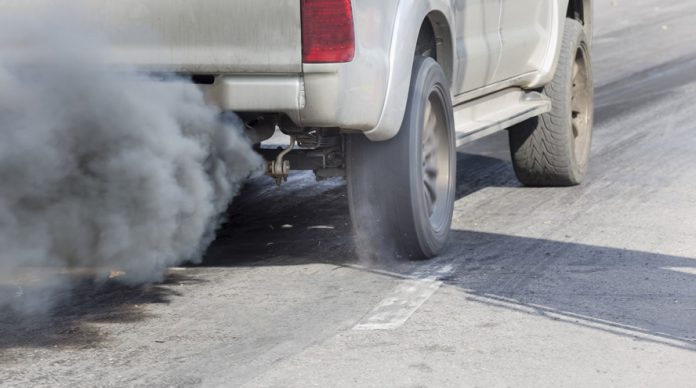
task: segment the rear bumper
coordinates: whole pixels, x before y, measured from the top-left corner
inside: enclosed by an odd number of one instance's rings
[[[203,86],[207,99],[224,110],[244,112],[256,112],[263,111],[287,113],[291,115],[305,108],[305,96],[302,77],[298,75],[227,75],[217,77],[211,86]]]
[[[348,130],[371,131],[379,121],[384,103],[386,84],[385,77],[380,77],[375,72],[364,71],[355,63],[344,64],[305,65],[305,74],[234,74],[218,75],[212,85],[201,85],[208,101],[227,111],[270,113],[285,113],[299,127],[336,127]]]

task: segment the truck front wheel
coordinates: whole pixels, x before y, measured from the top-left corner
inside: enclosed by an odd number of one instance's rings
[[[509,129],[509,138],[514,169],[519,180],[524,184],[530,186],[571,186],[580,184],[586,174],[591,146],[593,118],[593,92],[590,53],[582,25],[576,20],[566,19],[564,38],[557,70],[552,82],[543,88],[543,92],[552,102],[552,110],[536,118],[531,119]]]
[[[347,141],[347,161],[348,195],[352,220],[358,247],[378,258],[395,255],[400,258],[415,260],[431,258],[441,252],[447,241],[452,219],[456,182],[456,156],[452,107],[447,78],[438,63],[431,58],[417,57],[414,64],[405,117],[397,136],[387,141],[373,142],[362,135],[349,135]]]

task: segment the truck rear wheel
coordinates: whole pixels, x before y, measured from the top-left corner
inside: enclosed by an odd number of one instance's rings
[[[550,112],[516,125],[509,130],[509,138],[514,169],[519,180],[524,184],[530,186],[571,186],[580,184],[586,173],[590,154],[593,120],[593,91],[590,55],[582,25],[577,20],[567,19],[565,25],[564,39],[556,73],[552,82],[543,88],[543,92],[552,100],[552,108]]]
[[[393,139],[381,142],[372,142],[362,135],[349,135],[347,143],[347,161],[348,195],[352,220],[359,248],[367,249],[376,258],[395,255],[401,258],[414,260],[430,258],[438,254],[445,246],[451,225],[456,183],[456,156],[452,107],[447,78],[438,63],[431,58],[417,57],[414,63],[411,84],[405,116],[399,132]]]

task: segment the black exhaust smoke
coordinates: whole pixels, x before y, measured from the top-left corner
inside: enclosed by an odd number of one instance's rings
[[[83,267],[94,269],[95,277],[106,278],[115,268],[124,273],[120,279],[129,282],[147,282],[160,280],[167,266],[198,259],[211,240],[222,215],[244,179],[260,171],[263,164],[241,132],[242,124],[229,117],[222,123],[219,110],[206,104],[202,92],[189,80],[152,78],[132,70],[112,70],[105,61],[107,45],[94,30],[76,27],[77,23],[63,15],[48,20],[12,18],[0,21],[0,50],[14,55],[0,55],[0,255],[0,290],[13,290],[7,285],[17,281],[28,268],[60,269]],[[32,299],[31,295],[50,295],[52,289],[69,286],[53,279],[31,287],[43,287],[40,293],[0,292],[0,307],[10,306],[23,311],[46,311],[51,298]],[[32,52],[29,62],[16,61],[20,52]]]

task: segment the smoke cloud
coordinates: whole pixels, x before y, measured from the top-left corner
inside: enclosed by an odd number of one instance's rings
[[[71,268],[91,268],[95,277],[105,279],[112,270],[125,273],[119,280],[134,283],[160,280],[168,266],[199,260],[203,251],[212,240],[226,208],[246,178],[260,171],[262,162],[242,133],[240,120],[233,115],[222,117],[219,111],[205,102],[202,92],[190,82],[172,77],[163,80],[120,67],[117,72],[107,64],[106,41],[93,31],[56,19],[14,19],[0,21],[0,60],[0,249],[0,290],[8,290],[8,285],[35,269],[65,270]],[[0,307],[32,312],[47,309],[46,296],[58,288],[70,287],[55,278],[43,277],[37,293],[0,293]],[[32,61],[16,62],[18,52]]]

